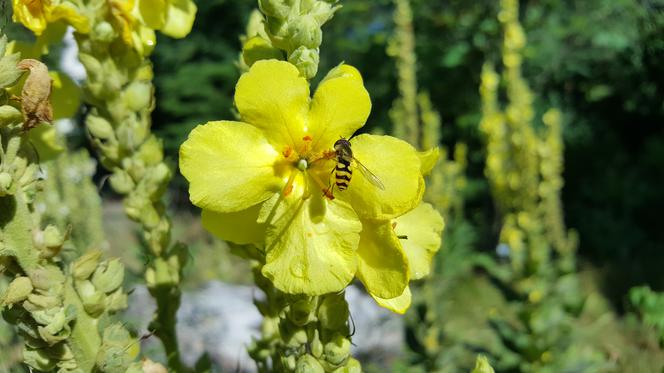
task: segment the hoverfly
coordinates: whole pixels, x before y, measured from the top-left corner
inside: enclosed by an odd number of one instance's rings
[[[371,184],[382,190],[386,189],[378,177],[369,170],[359,161],[353,156],[350,142],[346,138],[341,138],[335,142],[334,149],[337,162],[334,170],[335,176],[335,184],[341,192],[347,188],[352,176],[351,162],[355,163],[362,174]]]

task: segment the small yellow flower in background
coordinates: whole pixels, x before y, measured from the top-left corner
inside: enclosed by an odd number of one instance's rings
[[[71,25],[79,32],[84,33],[89,32],[90,26],[88,20],[81,14],[74,4],[67,2],[44,0],[13,0],[13,21],[19,22],[39,36],[46,28],[50,24],[62,20]]]
[[[332,146],[340,137],[347,138],[364,125],[371,109],[371,102],[358,70],[344,64],[334,69],[325,77],[311,98],[307,80],[299,75],[297,68],[285,61],[263,60],[255,63],[240,79],[236,87],[235,104],[241,116],[241,122],[226,121],[210,122],[195,128],[180,149],[180,170],[190,183],[190,200],[202,209],[203,225],[217,237],[240,244],[254,244],[264,249],[266,262],[261,271],[279,289],[287,293],[315,295],[341,291],[357,276],[375,298],[394,299],[407,292],[408,281],[426,271],[418,266],[431,258],[418,258],[425,251],[434,251],[426,240],[423,244],[413,238],[413,249],[399,237],[401,230],[416,236],[421,232],[411,226],[407,213],[419,214],[424,185],[419,154],[410,144],[393,137],[362,134],[350,140],[354,156],[379,178],[385,188],[379,188],[357,171],[344,192],[333,187],[333,197],[328,191],[336,164]]]
[[[196,5],[190,0],[108,0],[112,17],[112,21],[121,32],[121,36],[126,45],[132,46],[138,53],[149,56],[156,43],[155,29],[167,35],[176,38],[183,38],[191,31],[197,10]]]

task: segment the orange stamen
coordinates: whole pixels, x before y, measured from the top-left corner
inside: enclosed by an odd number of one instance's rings
[[[293,149],[289,146],[286,146],[282,153],[285,158],[289,158],[292,153],[293,153]]]
[[[291,194],[293,190],[293,185],[296,174],[296,171],[292,171],[287,182],[282,191],[282,195],[285,197]]]
[[[286,197],[292,193],[294,186],[291,184],[285,187],[282,193],[284,197]]]
[[[332,200],[335,198],[332,192],[331,187],[327,187],[315,174],[311,173],[308,173],[311,177],[318,185],[321,189],[323,193],[328,199]]]

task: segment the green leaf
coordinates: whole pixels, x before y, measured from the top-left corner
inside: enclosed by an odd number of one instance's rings
[[[13,54],[6,56],[5,55],[7,44],[7,38],[3,35],[0,39],[0,88],[4,88],[15,84],[23,72],[16,66],[19,60],[19,54]]]

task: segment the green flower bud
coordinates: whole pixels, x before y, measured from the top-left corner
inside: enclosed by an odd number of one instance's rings
[[[295,325],[289,322],[282,320],[279,325],[280,333],[283,340],[288,346],[293,347],[298,347],[307,343],[308,339],[307,333],[305,329],[301,327]]]
[[[296,369],[297,363],[296,357],[292,355],[288,356],[281,356],[281,363],[284,368],[285,371],[292,371]]]
[[[50,345],[53,345],[67,338],[70,334],[70,329],[68,326],[69,321],[73,319],[72,315],[67,315],[65,308],[55,308],[50,310],[33,312],[32,314],[38,322],[42,323],[48,322],[45,326],[38,326],[38,332],[41,338]],[[36,314],[44,314],[40,317],[37,317]]]
[[[319,59],[319,54],[317,49],[308,49],[304,46],[300,46],[288,56],[288,62],[289,62],[296,66],[300,72],[304,77],[308,79],[312,79],[316,74],[318,69]]]
[[[101,371],[111,373],[125,373],[133,359],[138,354],[139,344],[132,338],[127,330],[121,324],[114,324],[104,329],[103,341],[96,358],[96,365]]]
[[[321,365],[316,358],[308,354],[304,354],[297,360],[297,364],[295,370],[296,373],[324,373],[325,371]]]
[[[98,250],[91,250],[82,256],[74,263],[72,272],[74,277],[79,280],[85,280],[89,278],[93,273],[97,267],[99,260],[102,256],[102,252]]]
[[[128,297],[126,293],[122,290],[124,289],[120,288],[107,296],[106,301],[106,310],[109,312],[115,312],[126,309],[128,305]]]
[[[104,310],[106,302],[106,297],[104,293],[100,291],[88,280],[76,281],[76,289],[82,301],[85,311],[93,317],[99,316]]]
[[[53,294],[59,294],[65,281],[65,277],[61,270],[54,266],[46,266],[44,267],[40,267],[33,271],[30,276],[33,286],[37,289],[48,291]]]
[[[133,111],[140,111],[149,108],[153,101],[153,88],[149,81],[134,81],[123,91],[123,101],[128,108]]]
[[[336,3],[338,1],[332,1],[328,2],[324,1],[315,1],[308,13],[314,17],[319,25],[319,27],[322,27],[324,23],[331,19],[336,11],[342,7],[339,5],[333,6],[332,3]]]
[[[0,108],[0,126],[8,124],[21,122],[23,118],[21,112],[16,108],[10,105],[2,105]]]
[[[109,179],[112,188],[118,193],[122,194],[126,194],[130,192],[135,187],[135,183],[129,175],[129,174],[124,171],[120,169],[116,169]]]
[[[12,185],[12,181],[13,181],[12,175],[6,172],[0,172],[0,196],[4,196],[5,195],[10,194],[10,189]]]
[[[362,369],[361,365],[359,361],[351,357],[349,359],[344,366],[334,370],[334,373],[362,373]]]
[[[159,164],[163,159],[163,148],[161,140],[154,136],[150,136],[141,146],[137,154],[139,159],[143,161],[147,165],[152,165]]]
[[[30,312],[60,307],[61,303],[58,297],[51,295],[42,295],[33,293],[28,295],[27,299],[24,303],[24,308]]]
[[[314,357],[319,358],[321,357],[324,351],[324,347],[320,339],[320,338],[318,330],[314,330],[313,336],[310,340],[311,352]]]
[[[2,298],[2,302],[0,304],[4,306],[13,304],[25,300],[28,296],[33,290],[33,286],[31,280],[27,277],[22,276],[14,279],[8,286]]]
[[[102,117],[92,113],[86,117],[86,126],[89,132],[95,137],[104,140],[110,139],[114,137],[113,127],[109,121]]]
[[[318,318],[322,327],[329,330],[339,330],[345,327],[349,316],[347,303],[344,298],[344,293],[340,294],[332,294],[324,296],[324,297],[318,310]]]
[[[32,368],[40,371],[47,372],[54,371],[58,360],[52,358],[47,355],[46,350],[42,348],[38,349],[34,349],[27,346],[27,343],[24,347],[22,354],[23,354],[23,362]]]
[[[337,333],[330,342],[326,343],[324,347],[324,351],[325,359],[332,364],[338,366],[342,365],[349,357],[351,344],[349,339]]]
[[[289,308],[288,317],[295,325],[302,326],[310,322],[314,321],[316,317],[315,312],[317,304],[316,297],[312,299],[302,299],[292,304]]]
[[[105,293],[110,293],[119,288],[122,284],[124,277],[124,266],[120,263],[119,259],[114,259],[107,262],[102,262],[97,268],[92,276],[92,284],[99,290]]]
[[[78,56],[80,61],[85,68],[88,75],[88,81],[98,81],[99,77],[103,76],[105,72],[100,63],[96,58],[91,55],[81,52]],[[99,91],[102,91],[102,86],[98,87]],[[92,88],[89,85],[88,88]]]
[[[41,256],[44,258],[51,258],[57,255],[61,250],[66,238],[60,232],[58,228],[53,225],[48,225],[43,231],[38,233],[36,240],[37,246],[42,249]]]
[[[95,40],[103,42],[111,42],[115,38],[116,34],[114,30],[112,25],[108,22],[102,21],[97,24],[94,28],[91,34],[92,38]]]
[[[284,0],[259,0],[258,2],[259,8],[263,13],[269,16],[279,18],[286,18],[290,10],[289,6],[285,2]]]
[[[307,14],[296,18],[288,22],[287,31],[288,36],[287,37],[292,46],[303,47],[309,49],[316,49],[322,44],[322,31],[318,22],[313,16]]]

